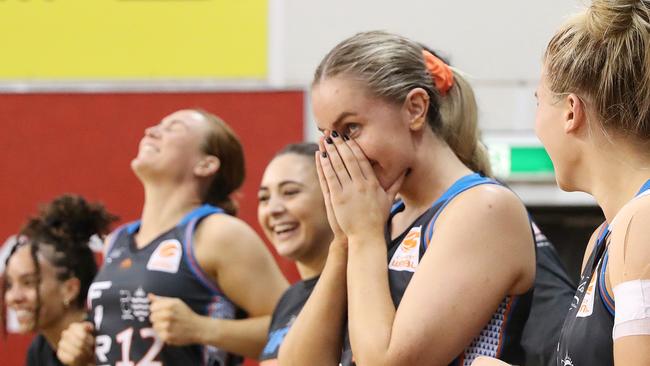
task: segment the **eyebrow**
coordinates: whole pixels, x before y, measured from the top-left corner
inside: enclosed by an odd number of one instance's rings
[[[338,125],[342,122],[342,120],[350,116],[353,116],[357,114],[354,112],[345,111],[340,114],[339,115],[333,123],[332,126],[334,130],[336,130]],[[321,132],[324,132],[324,130],[320,128],[317,129]]]
[[[187,127],[187,125],[183,120],[174,118],[176,119],[174,119],[161,121],[160,125],[163,126],[171,126],[176,124],[180,124],[184,126],[185,127]],[[167,122],[168,121],[170,122]]]
[[[278,186],[282,187],[288,184],[295,184],[300,186],[303,187],[306,185],[302,183],[297,181],[291,180],[284,180],[279,183]],[[259,191],[263,190],[267,190],[270,189],[266,186],[260,186]]]

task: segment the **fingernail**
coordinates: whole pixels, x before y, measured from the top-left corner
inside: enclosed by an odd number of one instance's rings
[[[343,139],[346,141],[350,139],[348,135],[347,134],[343,134]]]
[[[328,144],[332,144],[333,143],[333,139],[332,141],[331,137],[328,137],[325,139]]]
[[[327,158],[327,152],[323,151],[321,155],[322,155],[323,158]]]
[[[334,131],[331,132],[331,136],[335,138],[339,136],[338,132],[334,130]]]

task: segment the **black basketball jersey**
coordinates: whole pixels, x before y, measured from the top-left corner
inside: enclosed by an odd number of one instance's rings
[[[605,276],[608,260],[608,248],[610,240],[611,229],[609,225],[604,224],[599,234],[591,254],[583,270],[577,291],[571,304],[563,326],[557,349],[556,362],[557,366],[614,366],[613,351],[613,340],[612,335],[614,322],[615,308],[614,300],[606,289]],[[642,187],[636,197],[650,194],[650,179]]]
[[[122,226],[113,233],[105,255],[105,262],[88,291],[88,305],[91,310],[91,319],[95,325],[96,338],[95,353],[97,365],[125,366],[200,365],[223,366],[240,365],[241,358],[210,346],[195,345],[183,346],[165,345],[157,336],[149,320],[149,293],[162,296],[180,298],[197,314],[234,320],[240,310],[220,291],[218,286],[205,274],[196,261],[193,250],[193,234],[200,221],[209,215],[223,213],[221,209],[206,204],[189,213],[174,228],[163,233],[143,248],[137,248],[133,238],[141,226],[139,221]]]
[[[311,294],[318,280],[318,276],[314,278],[305,280],[293,285],[283,294],[274,311],[268,334],[268,341],[261,354],[260,359],[260,366],[267,366],[275,365],[280,347],[284,339],[307,300]]]
[[[526,366],[554,366],[556,362],[555,356],[557,344],[566,315],[566,311],[572,300],[577,287],[567,274],[561,261],[553,245],[533,222],[533,228],[536,240],[536,273],[534,287],[534,293],[530,313],[522,334],[522,345],[526,353]]]
[[[42,334],[37,334],[32,341],[27,352],[26,366],[64,366],[57,357],[56,352],[50,345],[46,339]]]
[[[389,283],[392,300],[397,309],[404,293],[425,252],[429,241],[433,234],[434,223],[447,204],[459,194],[475,186],[485,184],[501,184],[496,181],[475,173],[462,177],[457,181],[424,213],[408,228],[400,235],[393,240],[390,239],[390,221],[394,215],[404,209],[404,202],[399,202],[393,206],[385,232],[386,240],[389,244],[388,253]],[[526,358],[520,343],[521,335],[525,322],[529,313],[533,292],[531,288],[526,294],[519,296],[506,296],[498,307],[490,320],[483,329],[465,349],[449,366],[454,366],[458,365],[469,366],[477,356],[489,356],[498,358],[512,364],[522,364]],[[353,365],[352,356],[348,340],[346,338],[342,361],[342,365]]]

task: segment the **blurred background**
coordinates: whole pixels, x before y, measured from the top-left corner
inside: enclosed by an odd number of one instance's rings
[[[0,242],[15,233],[36,207],[67,191],[101,201],[124,222],[138,218],[142,200],[142,189],[128,167],[144,129],[176,109],[199,106],[222,117],[236,130],[243,142],[247,160],[247,180],[239,195],[242,217],[261,233],[256,220],[256,193],[263,169],[276,150],[289,142],[317,139],[318,135],[310,112],[309,87],[313,71],[324,54],[341,40],[360,31],[379,29],[399,33],[429,46],[447,58],[451,64],[468,73],[478,99],[483,140],[488,146],[496,174],[521,196],[538,223],[556,247],[573,280],[577,279],[582,253],[590,232],[602,221],[602,214],[588,195],[561,192],[555,186],[552,164],[533,132],[535,109],[534,93],[539,77],[543,51],[554,30],[583,4],[576,0],[551,0],[540,2],[514,0],[479,1],[347,0],[0,0],[0,183],[3,217],[0,221]],[[30,337],[9,333],[0,340],[0,364],[21,366]],[[283,271],[292,281],[298,278],[294,266],[278,258]]]

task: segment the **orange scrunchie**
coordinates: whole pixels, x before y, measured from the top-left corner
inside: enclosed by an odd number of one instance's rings
[[[450,67],[437,57],[427,50],[422,50],[423,55],[426,67],[433,79],[435,86],[442,96],[446,95],[447,91],[451,88],[454,82],[453,72]]]

